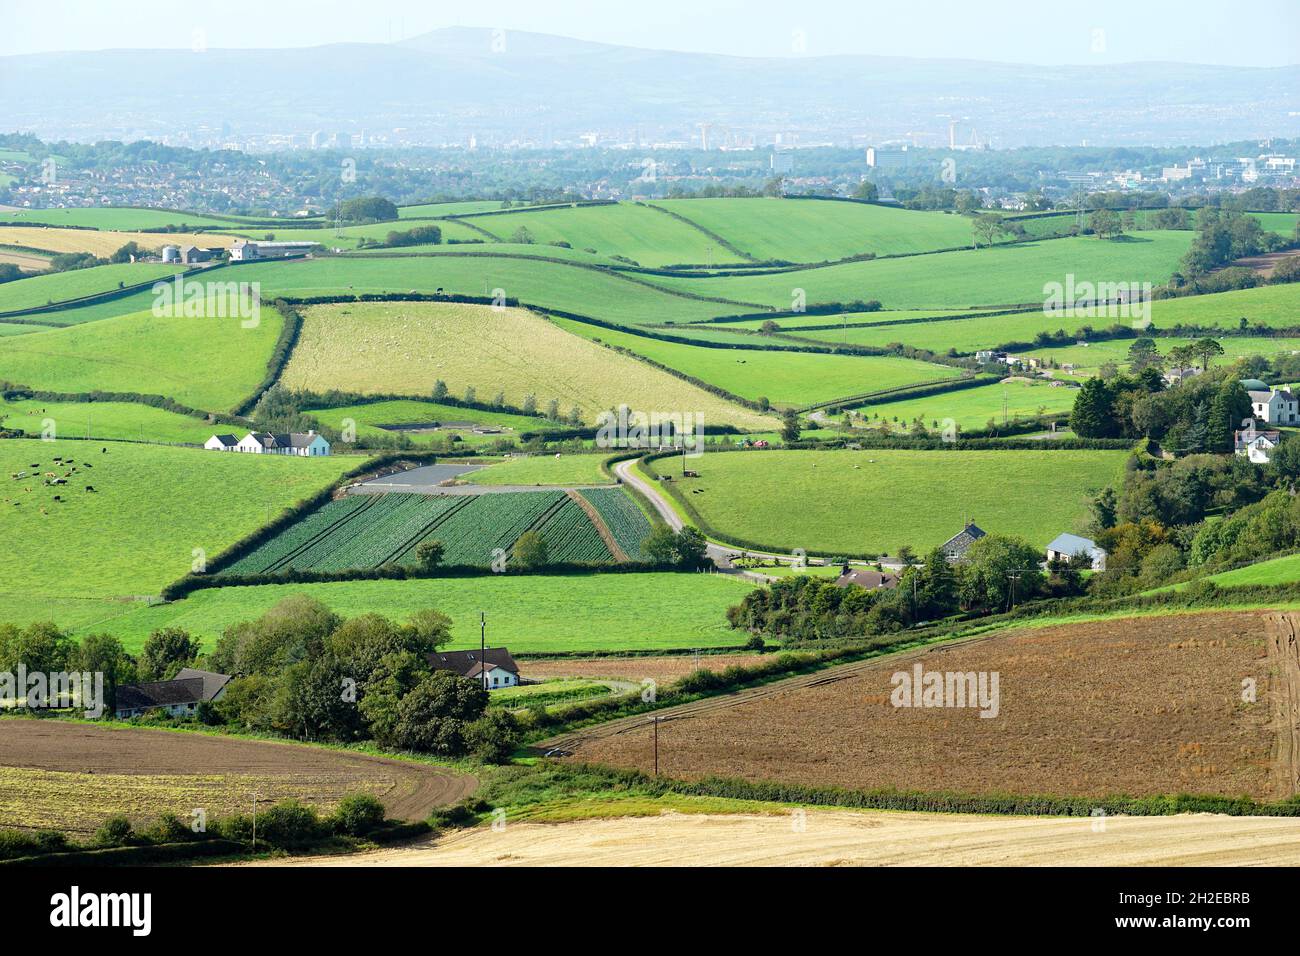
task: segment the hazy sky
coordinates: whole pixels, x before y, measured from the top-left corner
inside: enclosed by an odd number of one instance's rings
[[[240,2],[174,3],[145,0],[1,0],[0,55],[78,49],[191,47],[195,31],[201,29],[209,47],[289,47],[345,41],[384,42],[446,26],[463,25],[534,31],[644,47],[755,56],[788,56],[801,35],[805,56],[852,53],[985,59],[1052,64],[1162,60],[1241,65],[1273,66],[1300,63],[1300,0],[1252,0],[1243,4],[1216,0],[1088,0],[1079,3],[1050,0],[591,0],[477,0],[282,0],[252,5]]]

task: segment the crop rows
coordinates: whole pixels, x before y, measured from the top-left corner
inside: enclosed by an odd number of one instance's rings
[[[651,530],[650,522],[642,511],[621,488],[591,488],[579,492],[600,514],[617,542],[633,561],[646,560],[643,545]]]
[[[452,565],[487,565],[491,563],[496,549],[508,552],[521,534],[537,525],[566,498],[561,492],[543,492],[493,493],[474,496],[468,504],[437,529],[433,536],[441,540],[445,549],[443,562]]]
[[[539,532],[547,544],[548,559],[553,562],[577,562],[610,563],[613,557],[585,511],[574,500],[566,499],[559,509],[551,514],[540,528]]]

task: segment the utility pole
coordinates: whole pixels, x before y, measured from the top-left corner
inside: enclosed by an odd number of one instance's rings
[[[484,691],[488,691],[488,678],[485,657],[485,612],[480,612],[481,636],[481,644],[480,665]]]
[[[654,716],[649,718],[653,725],[653,772],[656,779],[659,774],[659,742],[658,725],[665,718]]]
[[[258,793],[255,789],[253,792],[253,805],[252,828],[252,852],[256,853],[256,836],[257,814],[257,805]]]

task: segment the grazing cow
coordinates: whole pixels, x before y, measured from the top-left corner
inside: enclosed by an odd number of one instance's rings
[[[87,492],[94,492],[95,490],[93,486],[92,485],[88,485],[84,487]]]

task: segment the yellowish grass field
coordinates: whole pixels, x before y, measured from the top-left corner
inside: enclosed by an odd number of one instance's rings
[[[542,411],[552,398],[558,401],[563,414],[576,406],[590,424],[600,411],[625,403],[635,410],[702,414],[706,423],[730,423],[744,428],[771,429],[776,420],[734,404],[657,369],[566,332],[528,310],[445,303],[350,303],[311,307],[306,311],[299,341],[281,379],[285,387],[321,391],[336,388],[370,394],[392,393],[427,396],[440,378],[453,396],[462,397],[473,386],[478,401],[491,401],[503,391],[507,403],[520,408],[531,393]]]
[[[143,248],[152,250],[161,249],[164,245],[212,247],[228,247],[236,241],[232,236],[209,234],[125,232],[37,227],[0,227],[0,244],[44,250],[54,253],[87,252],[100,257],[107,257],[129,242],[134,241]]]

